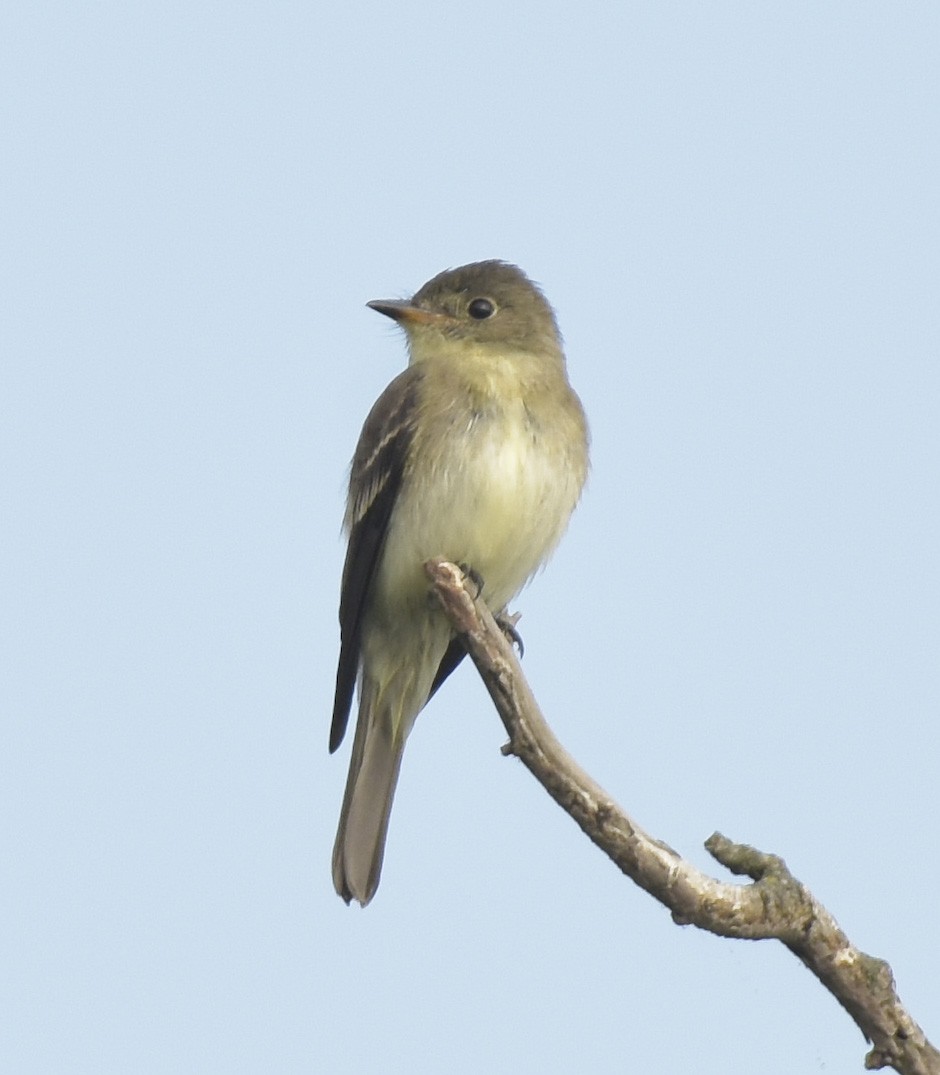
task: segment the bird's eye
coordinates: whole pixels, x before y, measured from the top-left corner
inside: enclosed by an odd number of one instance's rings
[[[494,302],[487,298],[480,297],[474,299],[468,304],[467,311],[469,316],[477,320],[482,320],[490,318],[496,311],[496,306]]]

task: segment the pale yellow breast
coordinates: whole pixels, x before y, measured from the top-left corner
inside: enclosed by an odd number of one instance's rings
[[[532,423],[521,400],[492,413],[473,416],[463,430],[452,429],[426,467],[418,465],[397,506],[383,560],[383,581],[389,593],[411,585],[427,588],[418,571],[423,562],[436,556],[472,566],[484,581],[484,598],[496,611],[508,602],[551,553],[561,536],[579,496],[583,474],[571,470],[564,451]]]

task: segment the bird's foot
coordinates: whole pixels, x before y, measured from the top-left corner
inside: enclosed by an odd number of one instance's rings
[[[479,598],[484,587],[484,580],[477,570],[472,565],[465,563],[460,563],[456,566],[460,568],[466,578],[473,582],[477,589],[473,599]]]
[[[520,660],[524,655],[525,648],[523,640],[515,625],[521,617],[521,613],[508,614],[505,611],[494,617],[498,626],[506,637],[518,650]]]
[[[495,621],[504,635],[518,650],[520,659],[524,656],[524,644],[521,636],[516,627],[521,614],[517,613],[509,614],[504,610],[494,616]],[[457,564],[467,580],[468,578],[476,587],[475,600],[479,598],[484,588],[484,581],[481,575],[472,565],[463,562]]]

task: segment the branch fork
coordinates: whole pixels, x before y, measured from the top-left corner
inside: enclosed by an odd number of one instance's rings
[[[515,755],[588,836],[629,878],[669,909],[676,924],[694,926],[721,936],[748,939],[777,939],[796,955],[842,1005],[873,1047],[865,1058],[865,1069],[893,1068],[902,1075],[940,1075],[940,1055],[902,1005],[888,964],[857,949],[829,912],[789,870],[782,858],[730,840],[716,831],[704,844],[714,859],[736,876],[751,878],[749,884],[720,881],[700,871],[669,846],[646,833],[566,752],[550,729],[524,677],[512,646],[484,603],[469,588],[462,568],[441,559],[424,564],[432,589],[480,673],[510,738],[502,753]]]

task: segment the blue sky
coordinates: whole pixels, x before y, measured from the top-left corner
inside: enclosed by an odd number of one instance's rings
[[[890,961],[913,1016],[940,1038],[936,907],[940,685],[938,193],[940,189],[940,11],[935,4],[491,4],[461,9],[414,4],[26,4],[5,14],[0,61],[5,157],[0,176],[4,310],[0,318],[0,651],[3,961],[0,1067],[19,1072],[629,1071],[737,1073],[858,1072],[865,1043],[833,1000],[780,945],[734,943],[672,925],[666,912],[619,875],[500,747],[504,734],[471,667],[461,669],[422,716],[408,745],[380,892],[367,910],[347,909],[331,890],[329,858],[348,760],[325,751],[335,662],[345,469],[368,406],[405,361],[402,339],[365,301],[408,294],[440,269],[491,256],[519,262],[555,304],[594,439],[591,483],[559,553],[519,601],[530,682],[564,744],[639,822],[704,868],[712,830],[783,855],[863,949]]]

